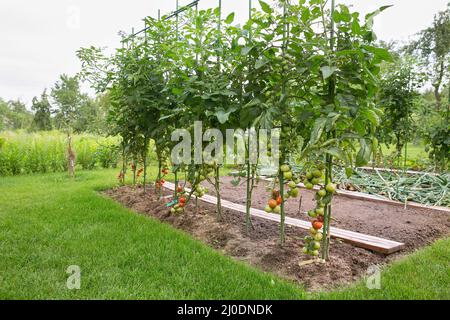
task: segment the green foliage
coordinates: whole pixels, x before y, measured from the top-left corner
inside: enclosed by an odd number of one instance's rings
[[[37,97],[33,97],[31,109],[35,112],[32,127],[34,130],[41,131],[48,131],[52,129],[51,114],[51,105],[48,98],[46,91],[44,91],[41,96],[40,101]]]
[[[380,91],[378,97],[378,104],[384,113],[382,119],[383,124],[377,136],[381,142],[387,145],[395,145],[398,153],[400,153],[404,145],[413,139],[417,124],[414,120],[413,116],[417,109],[419,96],[418,89],[422,85],[424,78],[417,71],[417,65],[412,57],[399,57],[391,63],[385,65],[380,85]]]
[[[27,110],[25,104],[18,100],[6,102],[0,98],[0,131],[5,130],[11,130],[24,129],[29,128],[33,120],[33,116],[31,112]]]
[[[74,126],[83,96],[80,91],[79,82],[77,77],[72,77],[64,74],[60,76],[59,81],[55,83],[54,87],[52,90],[51,95],[55,102],[56,108],[54,111],[56,128],[66,130],[72,130]]]
[[[52,172],[58,172],[67,170],[67,136],[57,131],[33,133],[20,132],[4,132],[0,133],[0,140],[3,141],[0,151],[0,176]],[[92,169],[98,166],[107,167],[115,167],[119,159],[117,152],[111,152],[105,156],[106,148],[110,148],[115,151],[120,141],[116,138],[104,138],[86,134],[74,136],[74,149],[77,155],[77,159],[76,163],[83,169]]]
[[[447,119],[447,121],[442,121],[434,126],[429,129],[431,129],[426,136],[427,147],[430,151],[430,158],[432,158],[437,166],[443,171],[448,170],[450,162],[450,124]]]
[[[450,61],[450,2],[447,9],[435,15],[434,21],[432,25],[420,33],[420,37],[409,45],[407,49],[411,52],[414,52],[424,59],[424,68],[430,77],[432,86],[434,87],[436,110],[440,110],[442,103],[441,89],[442,85],[446,79],[450,79],[449,71]]]

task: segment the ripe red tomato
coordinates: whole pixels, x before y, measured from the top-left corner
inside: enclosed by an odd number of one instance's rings
[[[281,205],[282,203],[282,197],[280,196],[278,196],[277,201],[277,205]]]
[[[185,204],[186,203],[186,199],[182,197],[182,198],[179,199],[179,203],[182,204],[180,203]]]
[[[317,220],[316,220],[314,221],[313,221],[312,225],[315,230],[319,230],[322,229],[323,225],[323,223]]]
[[[163,179],[161,179],[160,184],[163,185],[164,185],[166,181]]]

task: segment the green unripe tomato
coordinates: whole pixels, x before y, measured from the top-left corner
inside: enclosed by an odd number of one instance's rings
[[[309,253],[309,249],[306,247],[305,246],[302,250],[302,251],[304,254],[308,254]]]
[[[278,206],[272,211],[276,214],[281,214],[281,206]]]
[[[317,250],[315,250],[311,252],[311,255],[315,257],[318,257],[319,255],[319,251]]]
[[[313,244],[313,248],[316,250],[319,250],[321,246],[319,242],[315,241]]]
[[[309,171],[306,175],[306,179],[309,180],[311,180],[313,178],[313,174],[310,172]]]
[[[322,198],[325,197],[327,193],[326,190],[322,189],[318,191],[319,198],[320,197]]]
[[[308,216],[312,218],[316,218],[318,216],[316,212],[311,210],[311,211],[308,212]]]
[[[320,179],[318,178],[313,178],[311,181],[312,184],[314,185],[318,185],[320,183]]]
[[[289,171],[285,172],[283,174],[284,179],[289,180],[291,180],[293,177],[293,173]]]
[[[316,170],[312,173],[315,179],[316,178],[321,178],[322,176],[322,172],[320,170]]]
[[[324,208],[319,208],[315,210],[315,213],[318,215],[323,216],[324,214]]]
[[[290,170],[290,169],[289,165],[285,164],[281,166],[280,169],[282,172],[289,172]]]
[[[270,206],[268,204],[265,208],[265,212],[268,213],[272,213],[272,210]]]
[[[306,189],[309,190],[313,190],[314,189],[314,185],[313,184],[308,182],[309,183],[305,184]]]
[[[299,189],[297,188],[292,189],[290,191],[290,195],[294,198],[298,197],[299,195]]]
[[[289,188],[293,189],[297,187],[297,185],[294,181],[290,181],[292,182],[289,182],[288,187],[289,185]]]
[[[309,229],[310,234],[314,236],[319,233],[318,230],[317,230],[312,227]]]
[[[317,241],[321,241],[323,238],[323,234],[319,232],[317,232],[314,236],[314,240]]]
[[[336,191],[336,185],[331,183],[329,183],[328,185],[327,183],[326,190],[326,191],[332,194],[334,194]]]

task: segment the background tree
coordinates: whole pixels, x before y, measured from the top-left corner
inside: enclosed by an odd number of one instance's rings
[[[9,110],[9,117],[10,129],[16,130],[21,129],[25,129],[29,128],[32,121],[33,117],[32,113],[27,109],[25,104],[19,100],[18,100],[8,102]]]
[[[0,131],[6,130],[8,128],[9,122],[8,114],[10,110],[8,104],[4,100],[0,98]]]
[[[49,101],[47,93],[45,89],[39,100],[37,97],[33,97],[31,109],[35,112],[32,127],[34,130],[43,131],[47,131],[52,129],[51,114],[51,105]]]
[[[397,55],[395,60],[392,63],[386,64],[384,70],[380,84],[380,91],[378,97],[378,104],[383,109],[384,113],[382,120],[383,125],[378,132],[378,137],[381,142],[387,145],[395,145],[398,158],[400,158],[402,150],[412,138],[416,128],[416,124],[413,118],[413,114],[416,110],[418,99],[420,95],[418,91],[424,80],[421,74],[417,70],[414,58],[410,56],[403,56]],[[407,150],[405,147],[405,162]]]
[[[14,101],[9,101],[7,102],[0,98],[0,130],[9,130],[28,129],[32,121],[33,117],[32,113],[26,108],[25,104],[18,100]]]
[[[76,121],[80,113],[80,108],[84,98],[85,98],[80,89],[78,77],[72,77],[64,74],[60,76],[60,80],[56,82],[54,87],[51,92],[51,95],[54,101],[55,109],[53,109],[55,125],[58,129],[62,129],[66,131],[72,131]]]
[[[70,77],[66,75],[62,75],[52,90],[51,94],[57,106],[55,120],[58,128],[62,129],[67,133],[68,139],[68,146],[67,150],[68,156],[68,162],[69,174],[73,177],[74,175],[75,161],[76,158],[74,150],[72,148],[72,133],[77,117],[80,113],[80,107],[84,97],[80,91],[78,77]]]
[[[440,12],[436,15],[432,26],[422,31],[418,39],[410,44],[409,49],[410,52],[417,52],[424,60],[429,71],[429,75],[431,79],[434,90],[436,109],[439,110],[442,104],[441,88],[445,80],[448,76],[449,71],[450,51],[450,3],[445,11]],[[431,64],[434,68],[428,68]]]

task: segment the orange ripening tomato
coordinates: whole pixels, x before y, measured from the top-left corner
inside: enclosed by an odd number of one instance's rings
[[[323,225],[323,223],[319,221],[315,220],[312,224],[312,225],[315,230],[319,230],[322,229]]]
[[[185,203],[180,203],[177,205],[181,208],[184,208],[185,207]]]
[[[177,191],[179,193],[183,192],[184,190],[182,186],[178,186]]]
[[[181,203],[185,204],[186,203],[186,199],[184,198],[180,198],[179,201],[179,203]]]
[[[268,204],[271,209],[275,209],[278,205],[276,200],[271,199],[268,203]]]

